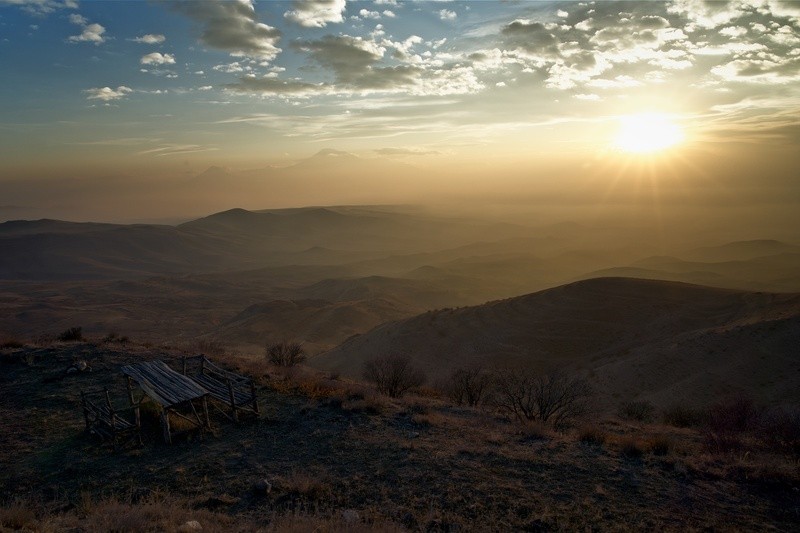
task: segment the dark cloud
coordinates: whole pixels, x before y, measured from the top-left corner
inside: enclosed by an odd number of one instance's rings
[[[297,96],[316,93],[324,90],[324,86],[296,80],[289,80],[279,79],[275,77],[267,77],[259,78],[252,76],[246,76],[240,78],[237,83],[229,84],[225,85],[226,88],[233,91],[246,93],[279,94],[295,95]]]
[[[277,45],[281,36],[280,30],[258,22],[253,5],[251,0],[233,2],[222,0],[206,0],[202,1],[186,0],[168,1],[171,8],[198,22],[200,26],[200,40],[208,46],[229,52],[235,56],[246,56],[266,60],[273,60],[281,50]]]

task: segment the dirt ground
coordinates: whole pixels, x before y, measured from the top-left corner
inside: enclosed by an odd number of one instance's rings
[[[161,494],[180,501],[183,508],[227,517],[221,529],[278,528],[286,515],[318,517],[323,530],[353,529],[354,523],[367,528],[424,531],[488,530],[749,530],[796,531],[800,523],[800,463],[795,456],[704,453],[698,431],[608,419],[597,422],[607,436],[603,444],[584,443],[575,432],[559,433],[519,425],[481,410],[458,407],[438,398],[411,396],[396,401],[379,397],[362,385],[344,383],[335,379],[310,378],[301,371],[280,374],[255,363],[229,362],[256,374],[263,416],[234,424],[215,414],[213,433],[164,445],[153,422],[145,416],[144,447],[127,446],[115,452],[85,434],[79,396],[82,389],[109,387],[118,404],[124,405],[124,384],[119,366],[139,360],[161,359],[177,368],[180,354],[166,350],[83,343],[5,349],[0,352],[0,489],[5,507],[26,505],[32,518],[21,524],[0,520],[0,528],[36,529],[45,515],[74,515],[79,531],[88,502],[115,501],[134,507]],[[669,439],[670,451],[658,455],[642,446],[642,454],[622,452],[627,438],[643,443],[655,435]],[[92,371],[65,373],[75,361],[87,361]],[[253,489],[262,479],[268,482],[269,490]],[[331,526],[325,517],[336,517],[340,526]]]

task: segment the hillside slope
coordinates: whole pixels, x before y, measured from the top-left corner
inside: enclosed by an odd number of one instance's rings
[[[684,399],[689,402],[707,401],[722,392],[744,389],[769,402],[798,401],[800,394],[800,295],[755,293],[660,281],[619,278],[599,278],[473,307],[439,310],[378,327],[312,359],[315,367],[358,376],[365,360],[386,353],[407,353],[434,379],[461,367],[482,361],[494,365],[520,364],[544,371],[566,364],[588,374],[607,403],[619,398],[645,397],[659,403]]]

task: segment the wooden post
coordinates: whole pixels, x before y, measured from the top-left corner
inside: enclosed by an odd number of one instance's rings
[[[226,377],[226,383],[228,387],[231,406],[232,412],[232,417],[234,422],[238,421],[238,417],[236,408],[234,391],[230,379]]]
[[[208,407],[208,403],[207,396],[203,396],[202,403],[206,426],[211,431],[211,427]]]
[[[259,410],[257,398],[255,385],[253,380],[251,378],[250,383],[250,389],[252,397],[253,405],[253,409],[256,415],[260,415]]]
[[[133,392],[132,380],[130,376],[126,376],[126,380],[128,395],[131,407],[133,407],[137,432],[137,436],[140,447],[143,443],[141,433],[141,419],[140,406],[136,403]]]
[[[110,400],[109,390],[105,388],[105,396],[106,402],[110,417],[110,428],[112,439],[112,446],[115,451],[117,447],[117,434],[116,415]]]
[[[161,421],[163,434],[165,443],[170,444],[172,443],[171,436],[168,411],[166,408],[162,408],[161,417]]]
[[[89,413],[85,391],[81,391],[81,397],[86,427],[87,432],[90,431],[91,426],[90,422]]]

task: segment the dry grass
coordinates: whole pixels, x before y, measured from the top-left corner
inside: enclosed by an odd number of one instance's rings
[[[24,344],[21,339],[15,336],[11,335],[2,335],[0,338],[0,349],[12,349],[23,348]]]
[[[624,436],[620,442],[620,451],[625,457],[632,458],[639,458],[646,452],[647,444],[637,437],[631,436]]]
[[[607,433],[594,424],[590,426],[587,426],[580,430],[578,437],[579,441],[585,444],[596,446],[601,446],[607,441]]]
[[[33,529],[37,521],[35,513],[31,506],[21,501],[17,500],[12,502],[4,507],[0,507],[0,526],[13,530]]]
[[[669,454],[674,449],[675,445],[673,439],[667,435],[661,434],[648,438],[646,446],[648,450],[655,455],[662,456]]]

